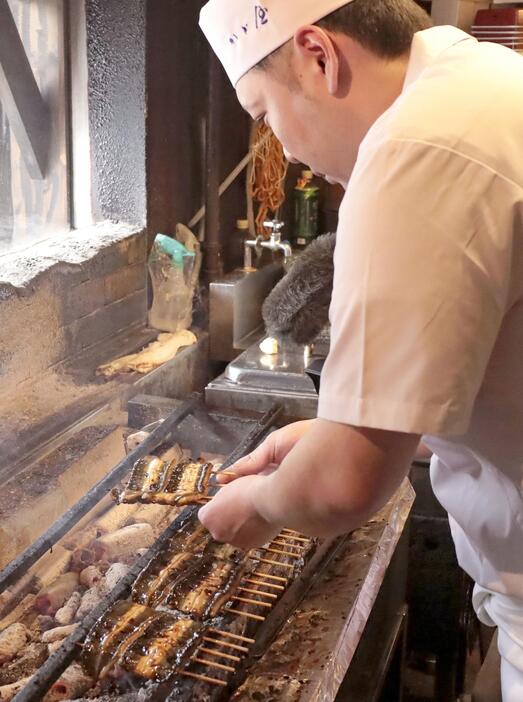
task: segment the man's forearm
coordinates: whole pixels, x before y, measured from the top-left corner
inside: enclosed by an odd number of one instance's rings
[[[418,442],[418,437],[371,430],[359,429],[319,420],[288,455],[278,470],[259,485],[253,495],[254,506],[262,517],[271,523],[284,525],[315,536],[329,536],[350,531],[362,525],[384,505],[398,487],[407,473]]]

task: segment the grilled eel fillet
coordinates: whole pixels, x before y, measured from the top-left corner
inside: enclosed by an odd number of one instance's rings
[[[132,503],[137,502],[175,506],[183,506],[197,502],[200,498],[208,493],[209,483],[213,470],[213,465],[209,463],[199,463],[186,459],[182,461],[174,460],[167,464],[157,458],[149,456],[138,461],[133,468],[127,487],[118,497],[119,502]]]
[[[245,558],[245,552],[230,545],[221,543],[215,541],[205,527],[197,520],[191,517],[175,534],[169,541],[165,548],[159,556],[155,556],[154,560],[158,558],[165,559],[165,565],[169,562],[173,555],[182,551],[197,554],[210,554],[217,558],[224,560],[233,560],[237,561]]]
[[[182,553],[176,555],[162,568],[162,562],[154,559],[142,572],[136,582],[132,592],[132,600],[151,607],[160,606],[199,618],[215,617],[237,587],[245,572],[245,563],[239,560],[223,560],[210,554],[204,555]]]
[[[170,587],[179,580],[185,578],[185,573],[193,573],[202,557],[231,564],[237,567],[246,559],[247,554],[239,549],[226,544],[221,544],[213,540],[212,535],[196,520],[192,519],[184,524],[169,541],[161,552],[152,557],[137,579],[133,591],[133,599],[139,603],[152,605],[159,603],[165,589]]]
[[[163,682],[177,673],[185,664],[196,642],[202,626],[190,618],[165,612],[159,612],[129,601],[122,601],[117,603],[100,618],[89,632],[82,653],[82,662],[88,672],[100,680],[109,676],[124,681],[127,675],[145,681]]]

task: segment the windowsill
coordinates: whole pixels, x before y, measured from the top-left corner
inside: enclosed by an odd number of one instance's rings
[[[0,405],[0,456],[15,458],[25,454],[35,441],[40,442],[50,426],[74,420],[111,395],[111,387],[98,387],[95,375],[96,364],[112,359],[96,356],[106,349],[109,354],[111,341],[118,342],[118,348],[111,351],[116,355],[127,353],[126,343],[130,343],[132,352],[151,339],[151,333],[145,330],[147,314],[146,269],[146,239],[143,227],[107,222],[88,228],[79,230],[38,243],[31,248],[0,258],[0,316],[2,320],[0,339],[0,384],[3,390]],[[78,377],[80,363],[90,371]]]
[[[0,284],[6,284],[18,288],[24,288],[41,275],[50,271],[55,265],[64,264],[79,266],[91,259],[103,249],[142,231],[143,227],[123,223],[103,222],[93,226],[79,230],[75,230],[37,243],[33,246],[0,256]]]

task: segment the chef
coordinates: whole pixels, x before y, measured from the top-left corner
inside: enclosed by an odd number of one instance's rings
[[[239,101],[254,120],[264,120],[281,140],[288,155],[347,190],[340,210],[331,311],[332,344],[323,374],[317,419],[280,429],[234,468],[239,477],[200,511],[200,519],[218,540],[248,547],[265,543],[284,525],[314,536],[330,536],[358,528],[386,503],[405,477],[421,437],[432,451],[431,480],[437,497],[448,512],[459,563],[475,581],[474,604],[482,622],[498,626],[504,702],[523,701],[523,57],[503,47],[479,42],[455,27],[431,27],[429,17],[411,0],[212,0],[202,9],[200,25],[235,86]]]

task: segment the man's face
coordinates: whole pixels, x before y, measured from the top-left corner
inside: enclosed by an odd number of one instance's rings
[[[333,128],[333,116],[329,110],[328,96],[323,94],[321,90],[307,90],[307,83],[288,66],[279,67],[274,70],[261,70],[254,68],[241,78],[236,87],[237,96],[241,104],[254,120],[264,120],[271,128],[284,147],[287,158],[291,161],[305,164],[318,175],[324,176],[330,182],[335,182],[345,185],[347,177],[340,151],[340,137],[339,130]]]
[[[350,179],[362,141],[372,125],[393,103],[401,93],[408,65],[409,55],[392,60],[381,59],[356,41],[346,35],[329,33],[315,26],[306,26],[298,30],[293,39],[276,54],[265,70],[254,68],[241,78],[236,87],[237,97],[244,108],[255,120],[264,119],[281,142],[289,159],[306,164],[313,172],[345,187]]]

